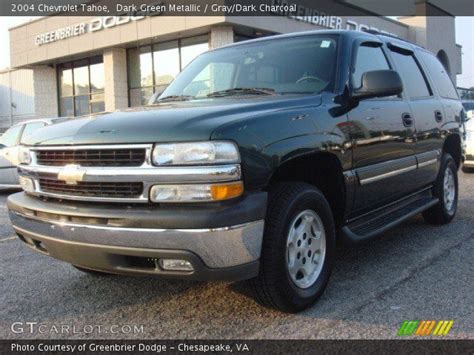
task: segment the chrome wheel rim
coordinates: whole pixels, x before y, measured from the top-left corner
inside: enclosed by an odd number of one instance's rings
[[[456,191],[454,175],[452,171],[449,167],[447,167],[444,176],[444,182],[443,186],[444,186],[443,190],[444,194],[444,202],[445,206],[448,211],[452,211],[454,206]]]
[[[297,287],[305,289],[311,287],[316,281],[321,273],[325,259],[326,247],[326,237],[323,223],[317,213],[312,210],[305,210],[297,215],[291,222],[287,238],[286,257],[287,267],[291,280]]]

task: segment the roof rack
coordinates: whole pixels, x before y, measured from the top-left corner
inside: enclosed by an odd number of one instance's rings
[[[418,44],[413,42],[399,37],[391,34],[382,32],[372,29],[370,29],[362,28],[361,31],[364,32],[371,34],[376,35],[386,36],[387,37],[396,39],[410,44],[418,47],[425,48]]]

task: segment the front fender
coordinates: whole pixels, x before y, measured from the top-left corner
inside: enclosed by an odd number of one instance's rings
[[[269,157],[269,172],[265,179],[267,183],[275,171],[282,165],[294,159],[307,155],[320,153],[331,154],[335,155],[341,163],[343,170],[350,169],[351,161],[351,155],[350,146],[344,136],[332,133],[317,133],[315,134],[293,137],[279,141],[267,146],[262,149],[262,155]]]

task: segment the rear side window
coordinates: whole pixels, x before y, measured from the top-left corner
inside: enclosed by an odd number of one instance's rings
[[[409,54],[408,55],[400,53],[395,51],[391,51],[392,57],[394,61],[398,71],[403,81],[404,85],[404,90],[409,98],[418,98],[431,96],[431,92],[428,86],[425,78],[423,74],[420,69],[419,65],[413,56]]]
[[[362,76],[365,72],[379,70],[385,70],[390,69],[389,65],[385,56],[381,48],[379,47],[367,46],[362,45],[358,49],[356,57],[355,68],[352,78],[353,87],[357,88],[361,86],[362,82]]]
[[[442,97],[454,99],[459,99],[455,88],[446,70],[439,60],[433,55],[429,53],[422,51],[418,51],[418,54],[426,66],[431,78],[439,93]]]

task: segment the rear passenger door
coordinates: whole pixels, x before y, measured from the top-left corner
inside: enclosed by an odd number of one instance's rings
[[[414,187],[421,188],[435,180],[438,172],[442,145],[442,127],[444,119],[444,111],[441,101],[435,96],[432,88],[429,84],[427,76],[411,48],[406,47],[402,44],[389,43],[390,55],[398,72],[402,79],[404,87],[403,95],[409,103],[414,121],[416,136],[416,156],[418,168],[416,176],[412,183]]]
[[[420,49],[416,51],[416,56],[420,58],[423,65],[428,75],[428,78],[434,90],[434,94],[441,103],[442,111],[436,121],[436,125],[440,132],[440,139],[446,136],[450,131],[455,131],[459,132],[461,127],[461,122],[463,107],[458,95],[457,91],[446,70],[439,60],[431,53],[424,50]],[[442,145],[444,141],[440,141],[439,144]]]
[[[353,168],[357,175],[359,182],[354,203],[354,213],[357,215],[395,200],[407,194],[412,188],[413,175],[416,168],[414,132],[414,124],[408,103],[401,97],[393,96],[394,97],[379,98],[360,101],[357,107],[353,108],[348,114],[351,130],[351,135],[353,150]],[[383,43],[373,42],[365,42],[354,48],[354,53],[352,61],[352,88],[360,87],[362,74],[368,71],[390,69],[392,68],[382,47]]]

